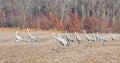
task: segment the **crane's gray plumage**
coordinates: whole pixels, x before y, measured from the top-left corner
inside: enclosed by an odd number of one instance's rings
[[[116,40],[115,36],[111,33],[110,34],[111,36],[113,41],[117,41]]]
[[[25,36],[24,35],[23,40],[26,42],[31,42],[30,38],[29,38]]]
[[[96,36],[97,41],[101,41],[106,42],[107,40],[103,37],[100,35],[99,34],[97,31]]]
[[[96,32],[96,37],[97,41],[102,41],[102,37],[100,36],[98,32]]]
[[[78,36],[77,32],[74,32],[77,40],[79,43],[82,42],[82,38],[79,36]]]
[[[29,38],[32,40],[38,41],[38,40],[35,36],[31,35],[28,28],[25,30],[27,30]]]
[[[94,44],[97,40],[96,35],[94,33],[93,35],[93,38]]]
[[[94,41],[93,38],[88,35],[87,34],[85,30],[83,30],[85,36],[88,41]]]
[[[73,42],[73,40],[68,34],[66,30],[66,38],[68,41],[69,43],[69,41]]]
[[[60,40],[57,38],[60,36],[56,35],[55,35],[54,31],[52,34],[55,39],[60,43]]]
[[[15,40],[17,44],[21,41],[24,39],[20,36],[18,34],[19,31],[16,31],[15,36]]]
[[[67,46],[68,44],[68,43],[64,38],[60,36],[60,33],[59,35],[55,35],[54,31],[53,33],[52,33],[54,37],[58,42],[64,46]]]

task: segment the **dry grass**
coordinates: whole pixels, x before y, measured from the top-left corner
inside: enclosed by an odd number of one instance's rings
[[[80,34],[84,40],[84,42],[80,43],[80,44],[75,41],[68,46],[66,47],[62,46],[58,43],[56,41],[52,36],[50,32],[37,32],[31,33],[35,36],[39,38],[39,42],[34,42],[28,43],[22,42],[17,45],[16,44],[14,40],[14,33],[12,32],[6,33],[8,32],[0,32],[0,63],[120,63],[120,41],[112,42],[110,39],[106,44],[105,42],[103,47],[103,43],[99,42],[94,44],[95,43],[90,43],[88,46],[88,42],[85,39],[84,35],[82,34]],[[26,32],[22,32],[18,35],[25,36],[26,34]],[[103,34],[104,37],[106,37],[110,38],[111,37],[107,34]],[[119,34],[115,34],[115,35],[119,40]],[[75,38],[74,34],[71,34],[71,36]],[[62,34],[63,36],[65,35],[63,34]]]

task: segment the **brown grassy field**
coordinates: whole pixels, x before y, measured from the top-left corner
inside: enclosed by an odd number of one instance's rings
[[[84,41],[81,43],[80,44],[75,41],[75,37],[73,33],[70,33],[70,35],[74,38],[74,42],[70,44],[70,45],[66,47],[67,46],[62,46],[58,43],[57,42],[53,37],[51,33],[52,32],[32,32],[32,36],[33,35],[39,38],[39,42],[34,42],[34,41],[29,43],[25,42],[22,42],[17,45],[16,44],[14,38],[14,34],[13,32],[9,32],[5,31],[7,32],[0,32],[0,63],[120,63],[120,47],[119,34],[115,34],[116,38],[117,36],[117,40],[116,42],[112,42],[109,35],[107,34],[102,34],[105,38],[110,39],[108,42],[104,43],[104,47],[102,42],[92,43],[88,44],[88,42],[86,40],[84,35],[83,34],[79,34],[83,39]],[[24,36],[28,35],[27,34],[26,32],[20,32],[19,35]],[[63,34],[62,32],[62,36],[65,36],[64,32]]]

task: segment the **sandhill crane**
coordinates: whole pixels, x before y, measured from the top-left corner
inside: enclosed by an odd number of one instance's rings
[[[94,44],[97,40],[96,35],[94,33],[93,35],[93,38]]]
[[[79,43],[82,42],[82,38],[79,36],[78,36],[77,32],[74,32],[77,40]]]
[[[52,33],[53,37],[59,42],[61,41],[57,38],[60,36],[55,35],[55,33],[53,31]]]
[[[59,33],[59,35],[55,35],[54,31],[53,33],[52,33],[54,37],[58,42],[64,46],[68,46],[68,44],[66,40],[62,37],[61,37]]]
[[[68,34],[66,30],[66,37],[68,41],[69,43],[69,41],[73,42],[73,40]]]
[[[85,35],[87,40],[90,41],[94,41],[92,37],[88,36],[85,30],[83,30],[84,34]]]
[[[97,41],[101,41],[106,42],[107,41],[104,37],[100,36],[98,32],[97,31],[96,36]]]
[[[23,40],[26,42],[30,42],[31,40],[29,38],[25,37],[23,37]]]
[[[18,34],[19,31],[16,31],[15,36],[15,40],[17,44],[21,41],[24,39],[20,36]]]
[[[110,34],[111,36],[113,41],[117,41],[116,40],[115,36],[111,33]]]
[[[98,32],[96,32],[96,37],[97,41],[102,41],[102,37],[100,36]]]
[[[27,30],[29,38],[34,40],[37,41],[39,40],[35,37],[36,36],[31,35],[28,28],[25,30]]]

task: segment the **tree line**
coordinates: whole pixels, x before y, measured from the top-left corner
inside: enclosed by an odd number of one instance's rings
[[[120,0],[0,0],[0,27],[12,27],[29,28],[40,29],[44,30],[48,30],[52,29],[54,30],[63,31],[67,30],[70,32],[78,31],[78,32],[82,30],[83,29],[87,30],[89,32],[93,32],[97,31],[106,32],[111,31],[116,32],[120,32]]]

